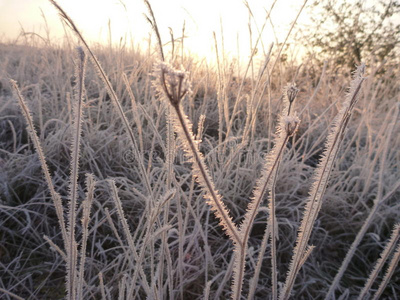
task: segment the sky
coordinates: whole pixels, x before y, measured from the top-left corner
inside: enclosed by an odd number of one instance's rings
[[[241,56],[248,56],[250,52],[249,23],[249,12],[242,0],[150,0],[164,43],[170,40],[170,27],[176,38],[182,36],[182,27],[185,22],[185,49],[194,54],[205,57],[215,57],[215,52],[213,32],[215,32],[221,51],[222,45],[222,29],[225,52],[235,57],[238,49]],[[148,13],[142,0],[59,0],[57,1],[75,22],[82,32],[86,39],[93,43],[107,43],[109,39],[109,23],[111,28],[111,35],[114,44],[131,35],[136,43],[142,43],[144,39],[148,38],[151,28],[143,15]],[[20,35],[22,27],[25,32],[34,32],[42,36],[46,36],[45,26],[47,22],[53,40],[62,39],[64,32],[62,24],[54,7],[46,0],[0,0],[0,41],[14,40]],[[283,42],[287,33],[303,2],[302,0],[278,0],[272,12],[271,19],[276,33],[272,29],[272,25],[268,23],[262,39],[266,49],[270,43],[274,41]],[[248,0],[253,16],[251,27],[254,42],[257,36],[257,28],[261,28],[265,21],[266,10],[270,10],[273,1]],[[299,18],[299,23],[303,22],[308,18],[306,9]]]

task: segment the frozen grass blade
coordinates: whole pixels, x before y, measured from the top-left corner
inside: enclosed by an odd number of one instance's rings
[[[363,300],[372,286],[376,279],[379,273],[383,267],[388,258],[390,254],[395,248],[400,236],[400,224],[397,224],[394,228],[391,237],[386,246],[381,254],[381,256],[376,263],[367,281],[358,298],[358,300]]]
[[[137,126],[138,133],[139,137],[139,149],[142,153],[144,149],[143,142],[143,130],[139,115],[139,108],[137,102],[130,85],[129,80],[126,74],[124,73],[123,72],[122,77],[130,99],[131,101],[132,111],[133,117]]]
[[[384,277],[376,293],[373,298],[373,300],[378,300],[386,287],[389,281],[394,273],[395,269],[398,264],[400,260],[400,244],[399,242],[396,250],[390,262]]]
[[[154,223],[156,222],[162,208],[164,206],[174,197],[176,191],[173,189],[166,192],[155,204],[144,226],[145,230],[144,238],[143,236],[142,240],[143,240],[141,247],[140,252],[137,259],[135,258],[138,264],[139,262],[141,265],[145,257],[147,247],[149,243],[155,235],[153,228]],[[132,282],[136,282],[136,280],[138,273],[138,267],[134,271],[132,278],[133,278]],[[150,290],[152,291],[152,296],[154,297],[158,296],[154,288],[153,290],[154,285]],[[133,296],[128,292],[128,298],[131,298]],[[154,244],[149,244],[151,248]],[[152,281],[154,278],[152,276]],[[122,212],[122,205],[121,210]]]
[[[277,1],[278,0],[274,0],[266,16],[265,21],[258,35],[258,37],[256,42],[254,46],[249,60],[242,80],[236,96],[236,101],[235,101],[233,109],[229,123],[227,126],[227,132],[226,136],[229,137],[237,110],[240,102],[240,98],[245,82],[245,78],[246,78],[252,63],[257,50],[257,46],[261,39],[262,35],[271,13]],[[245,4],[246,6],[247,2],[246,0]]]
[[[273,192],[275,179],[279,163],[281,159],[286,145],[290,136],[294,134],[298,128],[299,120],[295,115],[290,115],[290,110],[299,90],[293,85],[288,85],[284,91],[284,97],[283,108],[279,122],[276,131],[276,138],[273,149],[268,154],[265,160],[265,164],[263,168],[261,177],[258,181],[253,192],[253,197],[248,205],[244,220],[240,226],[240,233],[242,237],[242,241],[241,248],[234,249],[236,254],[233,281],[233,299],[240,299],[243,281],[247,246],[251,230],[253,224],[261,203],[268,190]],[[275,200],[273,196],[269,198],[269,223],[271,227],[271,233],[273,245],[272,250],[272,256],[276,255],[275,250],[275,236],[276,228],[275,205]],[[272,258],[273,267],[272,272],[273,278],[273,286],[276,287],[276,269],[275,257]],[[276,288],[273,290],[276,292]]]
[[[0,292],[4,293],[4,294],[14,298],[14,299],[19,300],[25,300],[25,299],[17,295],[2,288],[0,288]]]
[[[147,173],[146,169],[143,162],[140,158],[140,154],[139,149],[132,130],[127,118],[118,99],[117,95],[112,86],[104,71],[95,55],[91,50],[83,36],[78,29],[74,22],[55,0],[49,0],[55,7],[59,12],[61,17],[77,36],[83,44],[87,51],[92,61],[98,72],[99,77],[103,82],[112,101],[123,123],[132,144],[133,150],[134,155],[137,162],[149,195],[152,195],[152,190],[150,182]]]
[[[141,277],[143,287],[148,296],[152,295],[150,287],[145,274],[142,267],[142,262],[139,258],[136,249],[127,221],[124,214],[121,201],[118,195],[118,191],[114,180],[108,180],[111,191],[112,198],[114,202],[117,209],[118,216],[123,228],[124,234],[126,238],[131,252],[136,262],[136,269],[139,273]]]
[[[153,10],[149,1],[148,0],[144,0],[144,3],[146,6],[150,15],[150,17],[146,15],[145,16],[147,20],[152,27],[154,31],[156,34],[158,44],[161,58],[163,62],[165,59],[165,54],[164,56],[163,46],[160,33],[159,32],[155,16]]]
[[[90,219],[90,211],[92,206],[94,195],[94,190],[96,182],[92,174],[87,174],[86,181],[87,192],[85,201],[82,204],[83,208],[82,219],[82,228],[83,228],[81,245],[80,254],[80,264],[78,276],[77,297],[78,300],[84,299],[83,298],[84,272],[85,268],[86,253],[87,241],[89,232],[88,227]]]
[[[337,273],[329,289],[325,299],[328,300],[335,297],[334,296],[335,291],[338,286],[341,279],[351,260],[355,253],[357,248],[368,229],[372,222],[381,205],[395,192],[398,186],[384,197],[382,197],[383,174],[385,168],[385,164],[388,150],[389,150],[389,142],[391,138],[393,132],[397,117],[398,113],[398,107],[396,106],[394,113],[393,121],[390,125],[388,129],[388,133],[384,145],[384,150],[382,156],[380,160],[380,168],[378,188],[378,192],[376,197],[375,197],[373,206],[368,216],[363,225],[357,234],[355,239],[347,252],[342,264]]]
[[[51,240],[48,236],[44,235],[43,237],[45,241],[46,240],[49,243],[50,247],[55,251],[60,254],[60,255],[66,263],[67,261],[67,257],[65,253],[52,241]]]
[[[254,294],[255,294],[258,283],[260,273],[265,252],[268,244],[268,240],[271,234],[271,230],[269,224],[268,224],[265,229],[264,235],[261,243],[256,266],[253,276],[250,282],[249,291],[248,295],[247,296],[247,300],[253,300],[254,298]],[[261,211],[261,207],[259,210]]]
[[[76,65],[76,74],[75,74],[77,82],[76,93],[76,100],[73,107],[73,136],[71,150],[71,169],[69,191],[69,208],[68,225],[67,230],[69,243],[67,251],[67,290],[68,298],[73,300],[76,299],[77,283],[77,253],[75,235],[77,198],[78,186],[78,178],[81,137],[83,114],[83,102],[84,80],[86,57],[82,48],[78,48],[78,59]]]
[[[280,300],[285,300],[289,298],[291,294],[296,277],[302,266],[307,250],[307,245],[316,219],[322,204],[323,197],[328,181],[331,170],[339,149],[340,145],[343,140],[346,128],[358,98],[364,78],[363,76],[365,65],[362,64],[358,67],[351,84],[349,93],[344,101],[343,106],[336,117],[332,128],[327,140],[323,156],[314,174],[312,186],[306,205],[303,217],[298,234],[296,245],[294,249],[293,254],[285,284],[280,295]]]
[[[102,298],[102,300],[107,300],[107,297],[106,296],[104,283],[103,274],[100,272],[98,275],[99,279],[100,287]]]
[[[69,241],[66,230],[64,216],[64,212],[60,195],[55,189],[53,183],[47,164],[41,145],[40,141],[34,126],[33,121],[30,110],[26,104],[24,99],[19,89],[16,81],[10,80],[12,86],[19,102],[20,107],[27,123],[27,130],[33,142],[40,161],[42,170],[54,204],[60,227],[64,243],[65,248],[67,248]]]
[[[215,213],[225,231],[234,243],[241,243],[238,230],[231,217],[220,195],[216,189],[204,161],[204,158],[198,148],[198,143],[194,138],[191,124],[187,117],[184,113],[181,106],[181,101],[187,94],[191,92],[190,88],[190,84],[187,77],[188,76],[185,72],[176,70],[167,64],[162,62],[158,66],[155,72],[157,79],[155,85],[159,93],[164,95],[167,101],[169,101],[174,110],[175,114],[172,120],[179,139],[186,153],[193,165],[193,172],[195,177],[206,193],[207,202]]]

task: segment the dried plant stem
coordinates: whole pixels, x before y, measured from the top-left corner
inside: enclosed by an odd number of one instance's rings
[[[24,99],[19,89],[16,81],[10,80],[12,86],[19,102],[20,107],[27,123],[27,130],[32,140],[36,150],[38,154],[41,165],[42,170],[53,201],[58,219],[64,243],[64,247],[67,248],[68,246],[68,237],[67,235],[64,217],[64,212],[63,208],[60,194],[55,190],[54,186],[41,145],[40,141],[34,126],[33,121],[30,110],[26,104]]]
[[[382,203],[392,195],[389,192],[383,199],[382,196],[383,172],[385,168],[385,163],[387,154],[389,147],[389,143],[391,136],[393,132],[395,121],[393,121],[388,131],[388,135],[386,138],[385,147],[381,159],[378,190],[378,193],[376,197],[372,208],[368,216],[363,225],[357,234],[355,239],[347,252],[345,257],[338,272],[335,277],[331,285],[325,298],[327,300],[334,298],[335,291],[338,286],[340,281],[350,262],[355,253],[357,248],[368,229],[378,210]],[[394,115],[394,120],[396,120],[398,112],[397,106]]]
[[[168,153],[166,165],[168,170],[167,180],[167,184],[168,190],[171,186],[171,181],[173,170],[172,164],[175,154],[174,150],[175,146],[173,134],[172,127],[170,123],[168,123],[167,152]],[[133,93],[130,87],[128,78],[124,72],[123,78],[125,85],[128,91],[129,96],[131,100],[132,108],[135,121],[138,127],[140,147],[143,150],[143,146],[142,129],[141,124],[138,113],[138,107]],[[163,282],[163,277],[164,273],[163,269],[164,259],[164,254],[166,255],[168,267],[171,269],[170,262],[171,261],[170,256],[169,249],[167,245],[167,238],[165,230],[162,235],[162,244],[161,248],[166,250],[161,252],[159,261],[161,265],[159,273],[159,282]],[[170,297],[172,298],[173,285],[173,281],[169,279],[170,291]],[[168,216],[167,216],[169,209],[167,208],[164,212],[164,220],[168,220]],[[141,156],[141,161],[143,161],[142,151],[137,154]],[[169,112],[169,107],[168,107],[166,113],[168,117]],[[132,290],[127,292],[129,296]],[[155,25],[155,31],[158,26]],[[141,256],[139,253],[139,257]],[[162,47],[161,50],[162,53]],[[144,250],[143,253],[144,256]]]
[[[259,109],[261,104],[265,100],[264,95],[268,87],[268,91],[269,95],[271,93],[269,71],[265,72],[270,61],[271,57],[271,53],[274,45],[275,44],[271,43],[265,59],[264,65],[261,73],[260,76],[259,82],[257,83],[258,89],[262,91],[258,93],[258,99],[255,106],[255,107],[253,111],[253,116],[251,119],[251,125],[250,123],[251,129],[248,130],[251,134],[249,141],[250,144],[254,139],[254,135],[256,131],[256,126],[255,128],[257,118],[256,117],[256,113],[257,113]],[[261,84],[261,77],[264,73],[266,74],[266,78],[262,85]],[[255,97],[257,93],[255,92],[254,92],[252,98],[253,96]],[[268,129],[271,130],[271,128]],[[255,98],[254,101],[256,100]]]
[[[220,59],[217,39],[215,31],[213,33],[214,45],[216,54],[217,64],[217,70],[218,80],[217,78],[218,86],[217,92],[218,114],[218,140],[221,145],[223,141],[223,134],[224,114],[225,116],[225,123],[227,124],[229,118],[228,113],[229,115],[229,110],[227,106],[228,102],[226,98],[226,85],[224,81],[225,80],[225,72],[221,72],[221,68],[225,69],[225,61],[223,58],[221,63]],[[221,157],[223,149],[219,148],[218,155]],[[223,33],[221,37],[223,44]]]
[[[167,189],[171,189],[171,185],[173,176],[173,161],[175,157],[175,138],[173,132],[173,127],[170,121],[171,119],[170,115],[172,114],[170,106],[168,106],[166,110],[167,124],[167,155],[166,159],[167,175],[167,181],[166,183]],[[160,256],[159,260],[160,262],[159,278],[160,286],[163,281],[164,269],[164,265],[165,255],[167,262],[167,267],[172,271],[172,262],[167,240],[167,234],[165,230],[162,234],[162,242]],[[165,61],[165,57],[161,37],[153,10],[149,1],[147,0],[143,0],[148,9],[150,17],[146,15],[146,19],[151,25],[156,35],[158,43],[160,54],[162,61]],[[168,276],[170,298],[173,298],[173,283],[172,276]],[[164,211],[164,222],[168,224],[169,200],[168,202],[167,207]],[[174,41],[173,34],[172,30],[170,31],[172,43],[172,59],[174,59]],[[146,235],[144,246],[146,243],[146,239],[149,233],[149,230]],[[153,224],[149,224],[150,227]],[[144,256],[144,251],[142,251],[142,252]]]
[[[352,112],[357,101],[361,86],[365,78],[362,77],[366,65],[360,65],[357,70],[350,87],[350,91],[346,98],[342,108],[335,119],[334,124],[328,137],[326,144],[326,149],[324,152],[323,157],[314,174],[312,186],[298,234],[296,245],[293,254],[285,284],[280,295],[280,300],[285,300],[289,298],[297,275],[304,262],[305,255],[307,254],[307,244],[311,235],[312,229],[322,204],[323,195],[324,195],[331,170],[336,157]]]
[[[271,52],[274,44],[271,44],[268,51],[267,55],[266,55],[264,64],[260,71],[255,84],[254,89],[253,87],[250,99],[248,101],[245,125],[243,130],[242,139],[241,145],[244,146],[253,139],[254,132],[254,127],[256,123],[257,116],[257,112],[259,108],[261,101],[263,95],[269,82],[269,72],[265,72],[267,68],[270,61]],[[261,84],[261,80],[263,77],[264,73],[266,73],[266,78],[262,90],[260,88]],[[259,94],[259,98],[256,104],[255,103],[257,94]],[[261,90],[261,94],[259,91]]]
[[[145,255],[145,251],[147,247],[149,242],[156,234],[152,230],[152,226],[157,220],[157,216],[159,215],[161,208],[173,198],[175,194],[175,188],[166,192],[164,196],[159,199],[155,204],[148,218],[145,226],[146,228],[144,236],[142,239],[143,241],[141,247],[140,252],[137,259],[137,264],[142,263],[144,259]],[[137,275],[140,274],[136,268],[132,277],[133,278],[132,282],[136,282]],[[155,289],[152,289],[152,296],[156,295]],[[128,292],[128,298],[131,298],[133,296]],[[167,266],[170,266],[169,261]],[[150,246],[154,246],[151,243]],[[167,260],[169,257],[167,254]],[[162,225],[158,224],[160,227]],[[161,233],[164,234],[164,231]],[[154,276],[151,278],[154,279]],[[165,225],[165,227],[169,225]],[[122,212],[122,205],[121,210]],[[151,283],[154,284],[154,282]]]
[[[282,52],[291,33],[294,28],[295,24],[296,24],[298,19],[302,12],[308,1],[309,0],[305,0],[299,11],[286,36],[284,41],[281,46],[277,56],[270,70],[269,76],[271,79],[272,73],[278,61],[280,61],[280,57]]]
[[[241,238],[237,227],[234,223],[213,182],[204,161],[204,158],[198,148],[198,141],[195,141],[192,129],[192,125],[183,111],[180,103],[187,93],[191,92],[189,81],[185,72],[176,70],[167,64],[161,63],[156,71],[159,80],[156,84],[158,91],[164,94],[164,98],[169,101],[175,114],[172,118],[172,122],[187,156],[190,158],[193,164],[193,173],[199,183],[206,193],[205,197],[208,199],[208,203],[215,212],[216,217],[220,220],[220,224],[224,229],[226,233],[236,245],[241,245]]]
[[[171,120],[172,108],[166,103],[163,104],[167,106],[165,110],[167,122],[167,153],[165,162],[167,171],[166,186],[168,190],[172,188],[173,172],[173,165],[175,154],[176,143],[174,134],[173,125],[170,120]],[[164,272],[164,262],[166,259],[167,267],[171,272],[172,268],[172,262],[170,250],[167,239],[167,233],[168,232],[164,231],[161,238],[162,242],[161,248],[164,251],[160,251],[159,266],[160,264],[159,279],[160,285],[163,281]],[[174,288],[173,283],[172,276],[168,276],[170,299],[174,298],[173,295]],[[164,225],[168,224],[169,205],[170,201],[168,201],[163,215]],[[181,207],[178,204],[178,219],[180,219],[180,211]],[[183,247],[181,242],[179,246]],[[182,224],[180,221],[178,224]]]
[[[144,182],[147,189],[149,196],[150,194],[153,199],[152,194],[153,194],[150,182],[147,173],[146,169],[143,162],[140,158],[140,154],[138,146],[132,130],[116,94],[111,84],[99,62],[73,21],[68,15],[58,4],[55,0],[49,0],[56,8],[60,13],[60,15],[65,22],[70,26],[79,39],[83,44],[85,48],[88,52],[91,59],[98,72],[100,78],[103,82],[112,101],[123,123],[126,130],[131,141],[135,158],[139,166],[140,172],[143,176]],[[150,205],[150,202],[145,204]]]
[[[373,298],[373,300],[378,300],[386,287],[395,270],[395,269],[398,264],[400,260],[400,243],[399,243],[395,252],[390,262],[384,277],[376,293]]]
[[[80,255],[80,264],[78,276],[77,299],[79,300],[83,299],[83,294],[84,274],[86,255],[87,240],[89,234],[88,227],[90,219],[90,211],[92,206],[94,195],[94,189],[96,183],[92,174],[88,174],[86,179],[86,183],[87,191],[86,198],[82,205],[83,206],[82,221],[82,237]]]
[[[238,91],[231,116],[229,123],[227,126],[227,132],[226,137],[228,138],[231,130],[238,106],[240,102],[240,98],[242,91],[244,87],[246,77],[251,66],[253,61],[253,57],[255,56],[257,50],[257,46],[260,40],[261,40],[262,34],[264,30],[271,13],[277,1],[278,0],[274,0],[269,11],[268,12],[263,25],[258,35],[257,41],[256,42],[254,46],[248,63],[240,86],[238,90]]]
[[[291,105],[297,95],[298,89],[293,85],[288,85],[284,92],[284,104],[282,112],[276,131],[276,139],[274,147],[266,157],[264,167],[262,171],[262,176],[257,183],[253,192],[253,198],[248,205],[244,220],[239,229],[242,239],[242,243],[239,248],[236,244],[235,254],[237,258],[235,262],[233,281],[233,299],[240,299],[243,281],[245,265],[245,259],[247,250],[247,246],[251,230],[260,205],[265,195],[268,190],[272,191],[274,188],[274,184],[278,166],[289,138],[296,131],[299,120],[288,116]],[[269,206],[270,210],[269,222],[274,228],[271,233],[275,235],[275,208],[274,197],[270,198]],[[276,268],[275,263],[272,268]],[[272,284],[276,284],[275,279]],[[277,273],[273,271],[273,275]]]
[[[120,245],[123,245],[123,243],[119,233],[118,232],[111,217],[111,215],[108,208],[105,208],[105,212],[106,218],[112,230]]]
[[[132,110],[132,114],[136,124],[138,133],[139,135],[139,145],[140,153],[143,153],[144,148],[143,143],[143,133],[142,124],[140,120],[139,109],[136,99],[130,85],[129,80],[126,74],[124,72],[122,76],[122,77],[130,99],[131,101]]]
[[[5,294],[18,300],[25,300],[25,299],[15,294],[4,289],[0,287],[0,292],[4,293]]]
[[[175,129],[178,133],[180,139],[186,141],[182,143],[184,146],[186,153],[193,157],[193,163],[196,169],[195,173],[201,185],[205,188],[210,199],[209,203],[216,212],[216,216],[221,220],[221,224],[224,228],[226,232],[236,244],[241,244],[241,239],[238,230],[221,199],[221,197],[216,190],[214,184],[211,179],[207,168],[204,162],[204,159],[198,148],[197,144],[194,139],[191,131],[191,127],[187,118],[184,114],[180,105],[173,105],[176,115],[178,124],[176,124]]]
[[[285,103],[281,119],[277,128],[277,140],[273,149],[267,157],[262,177],[257,184],[254,193],[254,197],[250,203],[243,222],[239,229],[233,222],[226,207],[214,185],[201,153],[198,148],[198,141],[195,140],[192,131],[192,125],[182,110],[181,101],[190,90],[190,85],[185,72],[176,70],[167,64],[161,63],[156,71],[156,75],[161,81],[155,85],[158,91],[164,95],[174,109],[175,115],[172,119],[176,131],[183,147],[186,153],[193,163],[193,172],[201,186],[205,190],[208,201],[214,211],[216,216],[220,219],[220,224],[234,243],[235,251],[233,273],[234,271],[232,290],[233,290],[232,299],[240,299],[243,281],[246,255],[250,231],[262,199],[268,189],[271,189],[271,179],[275,171],[289,137],[296,131],[299,121],[296,116],[289,116],[290,109],[298,91],[294,86],[289,86],[285,91]],[[272,217],[275,222],[275,213]]]
[[[259,192],[258,196],[249,204],[248,209],[243,222],[240,228],[240,233],[242,237],[242,243],[235,246],[235,255],[237,255],[237,259],[235,261],[234,273],[233,278],[233,299],[240,299],[243,281],[245,265],[245,261],[248,241],[251,229],[258,211],[261,202],[268,188],[272,188],[269,185],[273,176],[273,174],[278,164],[279,159],[280,159],[288,139],[288,137],[285,133],[286,136],[276,148],[271,151],[275,159],[270,167],[266,168],[266,172],[263,176],[261,180],[263,183],[261,187],[257,193]],[[272,214],[270,211],[270,216]],[[275,217],[275,214],[272,216]]]
[[[255,270],[249,286],[249,292],[247,296],[247,300],[253,300],[256,289],[258,282],[259,276],[261,269],[264,256],[268,243],[269,238],[271,234],[271,230],[269,222],[266,227],[260,247],[258,258]],[[261,212],[262,207],[259,209]]]
[[[48,236],[44,235],[43,237],[56,252],[58,252],[65,262],[67,262],[67,257],[65,253],[55,244],[54,243]]]
[[[71,169],[69,191],[69,204],[68,227],[69,243],[67,251],[67,289],[68,299],[76,299],[77,283],[76,271],[77,261],[77,253],[75,235],[77,198],[78,186],[78,178],[81,137],[83,114],[83,102],[84,78],[86,59],[84,51],[80,48],[78,48],[78,56],[76,72],[77,86],[76,100],[73,107],[74,108],[73,129],[73,136],[71,150]]]
[[[159,48],[160,54],[162,61],[165,61],[165,57],[162,44],[161,36],[159,32],[155,16],[153,10],[149,1],[147,0],[143,0],[145,5],[146,5],[150,15],[150,17],[149,18],[146,14],[145,16],[148,22],[149,22],[153,29],[156,34],[158,44]]]
[[[98,274],[100,286],[101,296],[102,294],[102,300],[107,300],[106,293],[105,294],[105,289],[103,277],[103,275],[101,272]]]
[[[383,266],[387,260],[390,254],[395,248],[400,236],[400,224],[397,224],[393,230],[391,237],[381,255],[374,267],[367,281],[358,298],[358,300],[362,300],[365,297],[372,286]]]
[[[113,180],[108,180],[112,193],[112,198],[116,206],[119,219],[122,224],[123,230],[129,246],[130,250],[133,255],[136,262],[136,266],[135,270],[140,274],[142,280],[142,284],[145,291],[148,296],[152,295],[152,293],[145,274],[142,267],[141,262],[137,253],[135,245],[126,219],[123,211],[121,201],[118,195],[117,188]]]
[[[269,222],[271,225],[271,264],[272,289],[272,300],[276,300],[278,295],[277,276],[277,262],[276,239],[276,235],[278,231],[278,226],[276,218],[275,198],[276,175],[277,171],[279,168],[279,162],[272,180],[273,181],[272,186],[270,191],[269,208],[270,214],[269,218]]]

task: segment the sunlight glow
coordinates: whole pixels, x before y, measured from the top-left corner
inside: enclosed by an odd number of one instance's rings
[[[183,24],[185,24],[185,34],[184,45],[186,50],[192,54],[214,60],[216,56],[214,36],[214,31],[216,35],[220,56],[224,48],[226,56],[238,57],[238,49],[241,58],[246,59],[250,54],[250,27],[252,34],[251,38],[253,45],[257,37],[257,32],[263,26],[267,12],[269,11],[273,2],[248,1],[252,14],[252,18],[243,0],[211,0],[195,1],[173,0],[150,0],[154,11],[164,44],[168,43],[171,39],[170,35],[171,29],[175,39],[181,39]],[[143,43],[152,31],[144,16],[148,11],[142,0],[133,0],[129,1],[117,0],[98,1],[94,0],[59,0],[58,2],[76,23],[88,40],[92,42],[108,44],[111,36],[112,43],[116,45],[132,37],[135,43]],[[34,32],[46,38],[46,21],[49,27],[50,35],[53,39],[61,39],[64,35],[64,29],[55,10],[47,0],[0,0],[0,36],[4,39],[14,39],[18,37],[22,28],[26,32]],[[262,38],[259,50],[266,50],[271,42],[283,42],[289,28],[301,6],[303,1],[280,0],[276,4],[271,15],[272,25],[268,22]],[[304,11],[299,22],[307,18]]]

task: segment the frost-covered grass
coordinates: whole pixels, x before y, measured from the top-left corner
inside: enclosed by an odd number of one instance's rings
[[[1,44],[0,52],[0,299],[12,299],[11,293],[27,299],[61,299],[76,290],[82,299],[161,299],[227,299],[232,296],[231,278],[239,269],[241,285],[236,291],[246,298],[250,290],[256,299],[268,299],[283,289],[309,193],[324,150],[324,146],[335,117],[343,106],[352,79],[350,70],[327,61],[324,66],[311,58],[299,65],[296,61],[277,59],[279,49],[273,49],[267,63],[253,64],[253,73],[244,80],[234,62],[221,60],[218,68],[188,57],[175,56],[172,64],[183,68],[190,83],[192,89],[179,102],[181,111],[193,125],[193,138],[210,178],[204,178],[190,147],[183,145],[185,137],[163,92],[155,72],[157,50],[144,52],[121,47],[91,46],[110,83],[108,87],[89,55],[84,81],[75,70],[80,62],[71,39],[66,45],[41,44],[36,39],[20,44]],[[336,288],[336,298],[351,299],[359,295],[400,218],[400,170],[399,79],[398,66],[390,61],[383,64],[378,62],[367,65],[358,100],[340,143],[315,222],[308,223],[312,228],[310,240],[300,247],[303,252],[308,244],[314,247],[302,266],[295,279],[292,294],[295,299],[324,299],[353,242],[359,242]],[[33,141],[9,79],[15,80],[30,112],[55,190],[51,194]],[[289,114],[296,113],[300,121],[296,133],[280,137],[294,119],[283,117],[280,130],[276,130],[281,116],[286,115],[284,88],[294,81],[299,91]],[[393,300],[400,293],[399,272],[395,270],[382,296]],[[245,218],[249,202],[253,198],[261,198],[259,213],[250,218],[240,227]],[[77,172],[76,216],[70,212],[74,178],[70,171],[71,165]],[[57,194],[61,198],[65,229],[63,234],[54,202]],[[75,123],[80,114],[76,109],[80,83],[84,86],[81,105],[82,121]],[[265,234],[268,221],[276,231],[276,241],[271,252],[270,230]],[[371,288],[373,293],[377,290],[387,268],[385,264]],[[243,274],[234,258],[234,252],[245,258]],[[91,203],[91,186],[95,182],[90,217],[85,203]],[[268,183],[262,180],[269,168],[272,172]],[[86,255],[83,271],[82,278],[80,262]],[[69,243],[73,235],[78,246]],[[219,191],[214,200],[211,189]],[[275,209],[276,220],[268,214]],[[83,243],[86,247],[85,256],[81,253]],[[216,207],[221,200],[226,208]],[[230,215],[221,218],[225,210]],[[168,52],[165,60],[172,61]],[[251,281],[256,272],[258,280]]]

